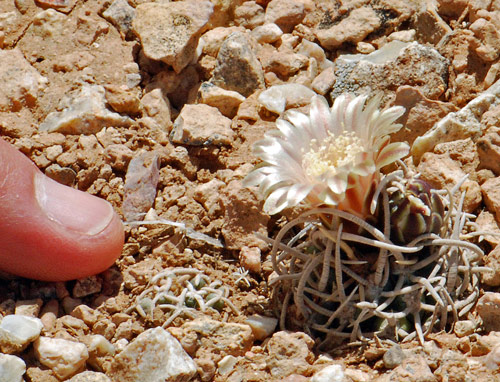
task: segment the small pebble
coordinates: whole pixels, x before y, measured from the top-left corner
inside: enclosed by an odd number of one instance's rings
[[[0,382],[23,382],[23,376],[26,371],[26,365],[24,361],[20,358],[16,356],[5,354],[0,354]]]
[[[402,362],[406,357],[400,345],[397,344],[392,346],[389,350],[387,350],[383,357],[384,366],[388,369],[392,369],[400,365]]]
[[[67,340],[58,338],[40,337],[34,344],[35,355],[39,362],[53,371],[59,379],[65,379],[71,376],[82,368],[89,356],[86,346],[82,343]]]
[[[40,319],[28,316],[20,315],[9,315],[4,317],[0,323],[0,348],[5,353],[16,353],[23,350],[33,341],[39,336],[43,327],[43,323]]]
[[[342,366],[337,364],[333,364],[326,367],[319,371],[320,372],[315,373],[310,382],[345,382],[344,373],[342,369]]]
[[[278,322],[277,318],[258,315],[257,314],[249,317],[244,322],[251,327],[254,337],[258,340],[263,340],[271,335],[275,330]]]

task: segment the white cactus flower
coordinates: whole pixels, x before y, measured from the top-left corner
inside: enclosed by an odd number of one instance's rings
[[[314,96],[311,100],[309,116],[291,109],[275,122],[278,129],[267,132],[265,138],[254,145],[254,154],[263,162],[246,177],[245,186],[258,186],[265,199],[264,210],[270,214],[274,214],[288,207],[292,207],[304,202],[308,207],[332,206],[363,217],[368,215],[370,198],[380,178],[380,169],[385,166],[407,155],[410,147],[402,142],[390,143],[390,134],[399,130],[402,125],[394,123],[406,110],[400,106],[393,107],[380,111],[380,97],[376,96],[367,102],[367,95],[355,97],[348,94],[337,97],[331,109],[323,96]]]

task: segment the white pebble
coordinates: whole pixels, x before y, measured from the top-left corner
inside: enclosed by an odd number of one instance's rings
[[[16,356],[4,354],[0,354],[0,382],[22,382],[23,380],[22,376],[23,376],[26,370],[26,366],[24,361],[20,358]]]
[[[326,367],[318,372],[312,377],[311,382],[344,382],[345,380],[343,371],[341,365],[335,364]]]
[[[40,319],[28,316],[20,315],[7,315],[2,320],[0,324],[0,347],[4,353],[10,353],[19,352],[23,350],[33,341],[38,338],[43,327],[43,323]]]
[[[271,335],[274,331],[277,325],[278,320],[273,317],[268,317],[257,315],[252,315],[245,320],[245,323],[251,327],[254,337],[258,340],[263,340]]]

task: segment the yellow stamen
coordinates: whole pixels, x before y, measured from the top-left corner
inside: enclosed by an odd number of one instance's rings
[[[315,141],[311,142],[311,147],[309,152],[303,154],[303,158],[302,165],[308,175],[316,177],[321,175],[328,171],[335,173],[337,168],[352,162],[357,154],[365,150],[359,137],[353,132],[343,132],[340,136],[335,136],[330,133],[328,137],[319,147]]]

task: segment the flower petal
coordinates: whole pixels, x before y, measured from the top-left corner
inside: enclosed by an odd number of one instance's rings
[[[404,157],[409,154],[409,144],[402,142],[394,142],[396,143],[391,143],[384,147],[380,152],[377,158],[376,164],[378,169],[379,169]]]

